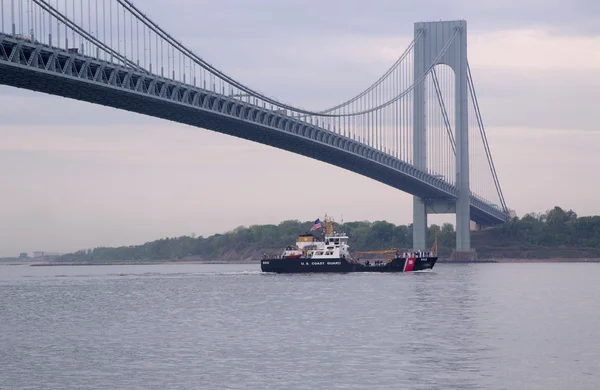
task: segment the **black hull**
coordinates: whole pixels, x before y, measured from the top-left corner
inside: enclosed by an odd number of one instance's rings
[[[432,269],[437,261],[437,257],[430,257],[426,258],[395,258],[390,262],[379,265],[358,263],[352,263],[343,258],[326,260],[303,258],[292,259],[286,258],[281,258],[263,259],[261,262],[261,269],[263,272],[284,273],[338,273],[361,272],[378,272],[382,273],[397,272],[408,272]]]

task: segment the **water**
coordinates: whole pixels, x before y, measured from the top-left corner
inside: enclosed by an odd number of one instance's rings
[[[0,266],[0,389],[449,389],[600,389],[600,264],[499,264],[457,265],[437,264],[433,272],[402,274],[294,275],[269,275],[258,272],[258,265],[177,265],[48,267]]]

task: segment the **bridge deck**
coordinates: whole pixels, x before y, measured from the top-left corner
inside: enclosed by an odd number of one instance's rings
[[[432,200],[453,201],[457,195],[457,188],[441,179],[418,169],[402,160],[349,138],[278,111],[255,105],[209,90],[167,79],[150,73],[144,69],[127,67],[86,56],[0,34],[0,83],[12,86],[94,103],[169,120],[219,132],[304,155],[363,175],[419,197]],[[487,203],[473,194],[471,200],[471,220],[483,225],[491,225],[505,222],[509,217],[496,206]]]

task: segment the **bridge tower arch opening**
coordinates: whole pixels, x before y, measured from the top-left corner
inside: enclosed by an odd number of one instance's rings
[[[456,202],[449,202],[448,200],[424,199],[417,196],[413,196],[413,248],[417,250],[426,248],[427,223],[427,214],[436,212],[435,202],[447,204],[446,210],[456,212],[456,253],[471,253],[470,230],[470,200],[468,118],[467,41],[467,23],[463,20],[455,21],[419,22],[414,24],[414,33],[417,38],[414,48],[414,80],[418,79],[429,70],[432,65],[446,65],[454,71],[454,99],[451,105],[453,121],[450,122],[456,143],[455,160],[455,182],[458,192]],[[413,144],[414,164],[419,170],[427,171],[427,108],[425,82],[421,82],[416,85],[413,95]],[[450,39],[453,39],[443,56],[437,59]]]

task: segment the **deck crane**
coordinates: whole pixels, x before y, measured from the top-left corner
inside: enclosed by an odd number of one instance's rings
[[[396,257],[400,257],[400,251],[396,248],[390,248],[392,249],[383,250],[363,251],[359,251],[355,252],[358,260],[359,255],[370,254],[390,254],[394,253]],[[434,241],[430,251],[433,256],[438,256],[438,247],[437,232],[434,237]],[[392,261],[392,257],[387,257],[386,260],[388,263]]]
[[[357,257],[357,260],[360,255],[369,254],[389,254],[394,253],[398,258],[399,254],[399,253],[398,249],[394,248],[390,248],[392,249],[383,250],[365,251],[359,251],[355,252],[355,253]],[[386,260],[388,263],[392,261],[392,257],[387,257]]]

